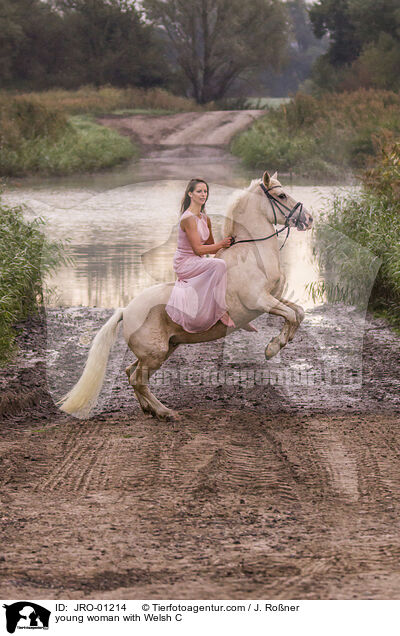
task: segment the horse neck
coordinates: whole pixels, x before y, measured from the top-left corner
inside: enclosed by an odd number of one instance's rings
[[[263,211],[256,209],[250,205],[246,206],[246,207],[236,210],[231,220],[232,224],[232,228],[228,233],[233,234],[238,240],[248,238],[261,238],[273,234],[274,228],[272,221],[272,208],[268,212],[268,216],[271,216],[271,221]],[[276,240],[276,235],[267,242]]]

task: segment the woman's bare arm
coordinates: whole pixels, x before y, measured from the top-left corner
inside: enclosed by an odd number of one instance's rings
[[[216,243],[209,244],[208,239],[206,244],[202,244],[197,227],[196,219],[192,216],[189,216],[181,221],[181,227],[186,233],[190,244],[195,254],[199,256],[202,256],[206,254],[213,254],[217,253],[219,249],[230,246],[230,238],[226,238]],[[212,233],[210,230],[210,237],[212,237]]]
[[[212,227],[210,218],[207,216],[206,215],[206,219],[209,231],[209,236],[206,242],[205,243],[206,245],[210,245],[215,243],[212,231]]]

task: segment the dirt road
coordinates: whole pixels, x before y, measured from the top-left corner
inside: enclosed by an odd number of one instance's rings
[[[221,147],[228,145],[234,135],[249,126],[265,112],[261,110],[245,110],[241,111],[213,111],[201,113],[180,113],[171,115],[157,116],[138,115],[133,117],[120,118],[108,117],[98,118],[99,123],[115,128],[121,132],[133,136],[144,148],[159,146],[165,149],[178,146],[195,146],[198,154],[200,147],[208,146]]]
[[[120,340],[113,355],[101,406],[93,419],[81,422],[60,413],[52,401],[76,379],[88,350],[87,329],[96,330],[110,313],[99,309],[51,310],[46,321],[32,321],[18,339],[22,351],[16,361],[0,372],[2,435],[0,443],[0,488],[2,539],[0,562],[0,598],[207,599],[394,599],[400,596],[398,519],[400,515],[399,450],[400,403],[398,370],[400,339],[380,320],[357,318],[349,308],[322,307],[309,312],[294,342],[283,350],[278,361],[265,363],[263,345],[280,324],[279,319],[264,316],[257,321],[258,333],[236,332],[227,344],[220,342],[181,348],[164,365],[165,374],[154,378],[155,395],[181,413],[177,422],[156,422],[141,413],[123,373],[125,351]],[[159,139],[182,143],[182,131],[157,128],[153,117],[151,129]],[[183,143],[210,142],[199,130]],[[143,120],[129,124],[144,132]],[[247,377],[237,379],[245,368]]]

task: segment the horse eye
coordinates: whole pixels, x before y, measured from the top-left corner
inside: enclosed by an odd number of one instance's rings
[[[281,199],[286,199],[286,194],[282,193],[277,196]]]

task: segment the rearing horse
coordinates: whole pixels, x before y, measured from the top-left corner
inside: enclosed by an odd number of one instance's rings
[[[169,318],[165,308],[173,287],[173,282],[155,285],[145,290],[132,300],[127,307],[118,309],[97,334],[93,341],[83,373],[75,386],[59,402],[63,411],[81,417],[86,417],[97,400],[103,381],[110,350],[117,336],[118,326],[122,320],[125,340],[137,359],[125,372],[143,411],[159,418],[174,417],[174,412],[165,406],[151,393],[148,384],[150,378],[180,344],[199,343],[218,339],[246,325],[252,320],[266,312],[284,317],[284,323],[280,333],[266,345],[265,358],[270,359],[293,338],[304,316],[303,308],[282,297],[285,286],[285,279],[281,271],[277,236],[281,231],[295,227],[299,230],[310,229],[313,219],[308,211],[284,192],[276,173],[271,177],[265,172],[262,179],[253,180],[247,189],[240,192],[226,213],[224,236],[231,235],[236,239],[230,248],[220,250],[215,257],[224,259],[227,265],[227,288],[226,297],[227,309],[235,324],[236,328],[227,328],[220,320],[206,332],[189,333]],[[273,225],[282,225],[281,230],[275,230]]]

